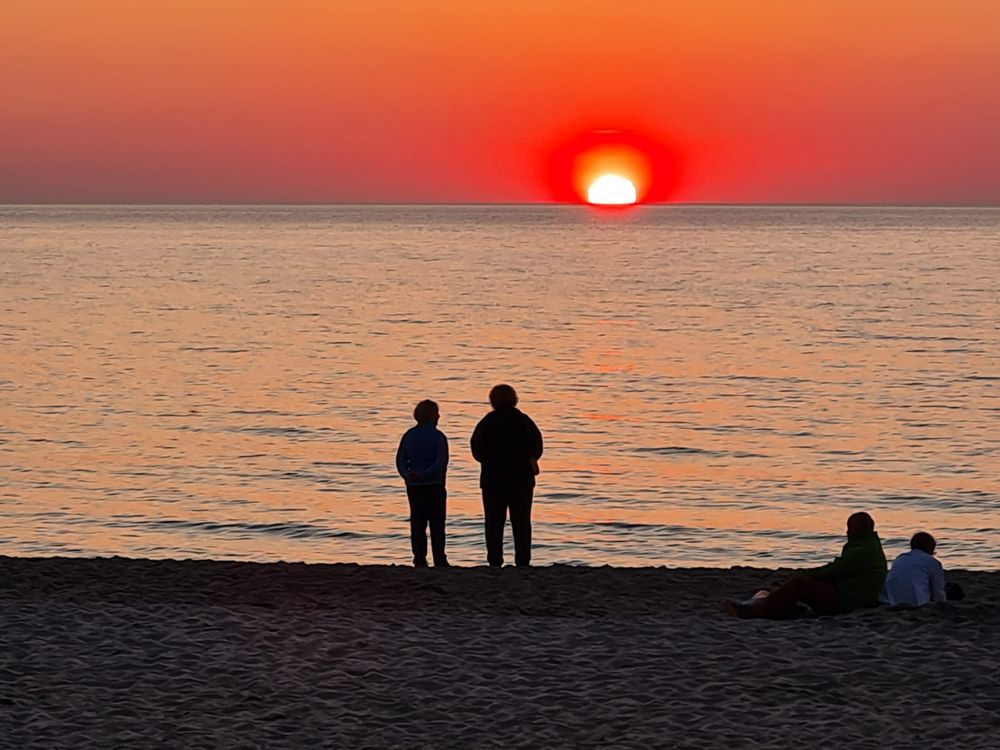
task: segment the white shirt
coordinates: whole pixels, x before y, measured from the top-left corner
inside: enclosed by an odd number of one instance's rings
[[[898,556],[893,562],[880,596],[880,601],[892,605],[905,605],[920,607],[931,601],[942,601],[946,600],[943,566],[935,557],[921,550],[914,549]]]

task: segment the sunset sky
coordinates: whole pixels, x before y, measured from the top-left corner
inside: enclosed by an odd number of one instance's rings
[[[1000,203],[1000,3],[996,0],[905,1],[711,0],[617,2],[420,0],[175,0],[4,0],[0,5],[0,202],[512,202],[566,199],[565,177],[552,167],[554,156],[592,130],[631,133],[658,152],[653,164],[657,200],[701,202]]]

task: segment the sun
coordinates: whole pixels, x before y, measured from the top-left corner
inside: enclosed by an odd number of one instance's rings
[[[678,156],[660,138],[629,128],[603,126],[577,131],[554,141],[546,159],[545,175],[553,199],[560,203],[582,203],[600,207],[627,207],[640,204],[656,204],[670,200],[678,183]]]
[[[631,205],[637,202],[637,190],[632,181],[627,178],[617,174],[603,174],[591,182],[587,191],[587,200],[590,204],[599,205]]]

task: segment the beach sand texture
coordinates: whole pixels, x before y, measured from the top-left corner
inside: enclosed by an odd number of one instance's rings
[[[421,570],[382,566],[230,563],[206,561],[8,558],[0,558],[0,746],[7,748],[229,747],[458,748],[724,747],[817,748],[1000,747],[1000,573],[951,571],[970,597],[964,602],[909,611],[869,610],[845,616],[781,622],[743,621],[726,616],[719,602],[772,583],[782,572],[759,569],[574,568]]]

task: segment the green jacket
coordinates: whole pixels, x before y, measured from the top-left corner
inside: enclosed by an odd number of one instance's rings
[[[840,556],[830,563],[818,568],[804,571],[804,575],[814,579],[833,583],[837,586],[841,605],[848,609],[876,606],[887,574],[887,565],[885,556],[877,532],[849,535]]]

